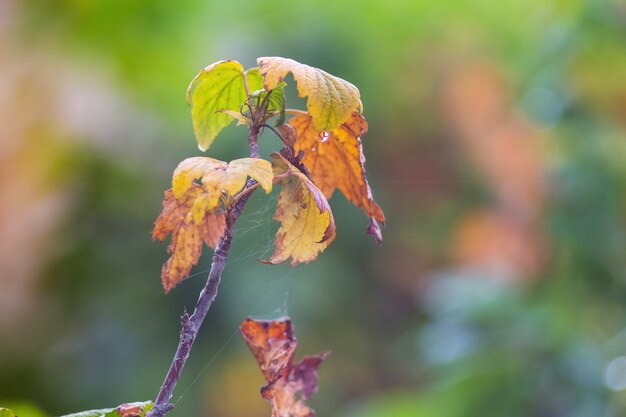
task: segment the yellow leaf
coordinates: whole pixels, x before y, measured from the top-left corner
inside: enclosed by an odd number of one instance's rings
[[[181,198],[191,186],[195,180],[206,177],[206,184],[203,180],[203,185],[205,185],[218,182],[227,166],[226,162],[207,157],[193,157],[183,160],[175,169],[172,181],[172,189],[176,198]],[[216,201],[212,206],[216,206],[219,199],[219,191],[213,186],[207,187],[209,192],[216,195],[210,197]]]
[[[273,159],[274,173],[282,187],[274,219],[281,222],[275,241],[275,252],[267,263],[279,264],[291,257],[291,265],[294,266],[299,263],[308,263],[314,260],[335,238],[336,230],[333,216],[327,201],[322,193],[310,179],[279,154],[273,153]]]
[[[193,266],[197,264],[202,252],[203,243],[214,248],[224,234],[225,226],[225,214],[206,209],[208,194],[202,187],[193,183],[180,198],[176,198],[171,189],[166,191],[163,203],[163,209],[156,221],[152,237],[162,241],[171,233],[172,237],[168,250],[171,256],[163,266],[161,276],[162,283],[166,293],[176,286],[183,279],[188,276]]]
[[[347,122],[329,132],[319,132],[313,124],[311,116],[306,114],[298,114],[290,120],[289,124],[295,128],[297,132],[294,148],[296,153],[301,150],[304,154],[302,162],[308,169],[314,182],[329,200],[333,193],[337,187],[353,204],[362,209],[373,219],[372,226],[377,221],[384,223],[386,219],[381,208],[374,202],[371,190],[366,178],[365,159],[360,137],[366,133],[368,126],[366,121],[358,112],[354,112]],[[373,233],[378,241],[382,240],[379,230]]]
[[[241,189],[244,185],[248,176],[256,180],[267,193],[271,192],[273,184],[273,173],[271,165],[268,161],[262,159],[252,158],[242,158],[230,162],[227,167],[221,180],[222,188],[226,194],[233,195]]]
[[[200,180],[207,193],[207,208],[212,209],[218,205],[220,196],[223,192],[226,196],[233,196],[244,187],[248,176],[256,180],[268,194],[272,189],[273,173],[271,164],[266,160],[254,158],[243,158],[234,160],[228,163],[207,157],[192,157],[181,162],[173,173],[172,188],[176,198],[180,198],[192,185],[195,180]]]
[[[298,93],[300,97],[308,97],[307,104],[308,110],[318,131],[331,130],[347,121],[355,110],[363,111],[358,88],[352,84],[344,80],[319,69],[300,63],[291,59],[276,57],[262,57],[257,59],[259,70],[264,79],[264,88],[268,91],[276,88],[283,79],[291,72],[297,84]]]

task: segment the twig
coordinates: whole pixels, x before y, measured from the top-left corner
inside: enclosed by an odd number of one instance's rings
[[[261,127],[270,129],[283,143],[285,146],[286,147],[291,147],[291,145],[289,144],[281,133],[273,127],[267,124],[262,124]]]
[[[251,192],[255,190],[260,184],[257,181],[256,183],[250,186],[246,186],[243,190],[233,197],[233,204],[236,204],[242,197]]]
[[[215,248],[210,271],[208,277],[207,282],[200,294],[192,315],[190,317],[185,310],[181,318],[182,327],[178,346],[169,369],[151,410],[147,417],[161,417],[174,408],[174,404],[170,403],[171,397],[179,379],[199,330],[209,310],[217,295],[218,289],[227,260],[232,241],[235,222],[240,216],[249,198],[257,185],[256,181],[249,179],[239,198],[226,213],[226,228],[223,236]],[[248,138],[250,157],[260,158],[257,139],[261,127],[254,123],[250,128]],[[259,118],[253,117],[254,122]]]

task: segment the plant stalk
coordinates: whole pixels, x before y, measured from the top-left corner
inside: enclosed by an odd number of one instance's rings
[[[191,316],[185,311],[181,317],[181,329],[179,343],[171,364],[151,410],[146,417],[162,417],[175,406],[170,401],[199,330],[207,314],[217,295],[218,289],[230,250],[235,223],[242,213],[245,206],[254,189],[252,189],[240,198],[228,212],[226,218],[226,227],[224,235],[216,246],[212,260],[211,267],[206,284],[200,294],[193,312]],[[254,122],[248,133],[249,155],[254,158],[260,158],[259,150],[257,141],[260,127]],[[252,187],[256,188],[256,181],[249,179],[243,192]]]

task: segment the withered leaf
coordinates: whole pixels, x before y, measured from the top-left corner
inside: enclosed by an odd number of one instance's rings
[[[318,390],[317,383],[318,378],[317,371],[323,360],[328,356],[328,352],[303,357],[299,363],[295,364],[295,352],[297,345],[297,341],[293,334],[291,322],[288,318],[277,320],[256,320],[248,318],[241,324],[240,331],[245,342],[253,354],[267,382],[261,389],[261,394],[272,406],[272,417],[314,417],[316,412],[304,403]]]
[[[301,263],[309,263],[334,240],[336,233],[334,219],[328,203],[323,194],[309,178],[279,154],[273,153],[273,166],[275,179],[282,187],[279,197],[274,219],[281,222],[275,241],[275,252],[267,262],[274,264],[281,263],[291,257],[291,266]]]
[[[172,255],[163,266],[161,276],[162,284],[166,294],[188,275],[192,267],[196,265],[201,255],[203,242],[214,249],[225,231],[225,217],[223,213],[206,208],[209,195],[204,188],[196,184],[192,184],[179,199],[175,197],[172,189],[166,190],[163,205],[163,209],[156,221],[152,237],[162,241],[171,233],[172,238],[167,251]]]
[[[374,202],[371,190],[366,178],[365,161],[362,144],[360,137],[366,133],[368,126],[366,120],[357,112],[353,112],[349,120],[329,132],[319,132],[312,122],[312,117],[307,114],[298,114],[288,122],[298,131],[294,148],[297,154],[300,150],[304,153],[303,162],[308,169],[312,178],[315,183],[328,199],[332,196],[333,192],[337,188],[353,203],[358,207],[363,209],[371,219],[371,223],[368,229],[368,233],[373,234],[379,244],[382,238],[377,222],[385,223],[385,217],[381,208]]]
[[[260,73],[264,78],[263,85],[267,91],[277,88],[290,71],[297,84],[298,96],[303,97],[308,97],[307,104],[308,111],[312,115],[313,121],[318,130],[331,130],[347,121],[355,110],[362,110],[362,105],[358,88],[352,84],[344,80],[319,69],[300,63],[294,60],[280,57],[262,57],[257,59]]]

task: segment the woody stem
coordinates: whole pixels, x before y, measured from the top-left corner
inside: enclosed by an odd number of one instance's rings
[[[170,401],[174,390],[179,379],[199,330],[207,314],[217,295],[218,289],[227,260],[232,240],[235,223],[242,213],[247,202],[256,187],[256,181],[249,179],[239,198],[227,213],[226,218],[226,228],[223,236],[216,245],[207,282],[200,294],[193,312],[191,316],[185,311],[181,317],[181,329],[179,343],[171,364],[151,410],[147,417],[162,417],[175,407]],[[248,133],[249,155],[254,158],[260,158],[257,140],[260,128],[257,123],[253,123]]]

